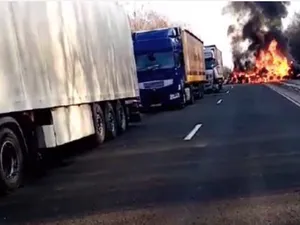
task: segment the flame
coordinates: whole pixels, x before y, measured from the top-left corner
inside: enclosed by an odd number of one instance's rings
[[[234,70],[233,75],[233,80],[242,82],[253,83],[259,83],[273,81],[279,81],[285,79],[289,74],[292,62],[289,62],[282,52],[277,48],[278,44],[276,40],[272,40],[267,49],[260,51],[257,56],[255,60],[255,66],[252,71],[242,72]]]

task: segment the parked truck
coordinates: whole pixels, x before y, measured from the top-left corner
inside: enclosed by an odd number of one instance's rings
[[[92,135],[101,143],[107,139],[115,138],[117,134],[126,131],[129,120],[139,120],[139,111],[138,106],[139,94],[134,55],[130,27],[126,16],[117,4],[109,2],[97,1],[16,1],[14,2],[1,2],[0,7],[0,103],[0,190],[6,192],[18,188],[21,183],[25,168],[41,148],[50,150],[52,148]]]
[[[223,65],[222,52],[214,45],[204,46],[205,64],[205,71],[208,82],[205,85],[205,91],[213,91],[217,92],[221,90],[224,80],[224,72]]]
[[[203,98],[204,92],[204,83],[206,82],[203,43],[198,37],[189,31],[178,27],[167,28],[137,32],[133,34],[134,51],[135,55],[140,93],[142,108],[146,110],[153,106],[175,106],[182,109],[187,103],[194,103],[195,99]]]

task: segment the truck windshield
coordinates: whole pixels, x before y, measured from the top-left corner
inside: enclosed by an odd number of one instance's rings
[[[216,65],[215,59],[213,58],[209,58],[205,59],[205,68],[208,69],[213,69]]]
[[[149,70],[156,68],[157,69],[164,69],[173,68],[175,65],[173,52],[162,52],[158,53],[155,53],[142,55],[136,56],[136,60],[137,68],[138,71]]]

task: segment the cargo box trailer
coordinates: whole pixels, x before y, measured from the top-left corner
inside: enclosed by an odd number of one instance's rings
[[[127,17],[120,7],[115,3],[100,1],[8,1],[0,3],[0,98],[0,190],[9,191],[16,189],[21,183],[25,164],[42,148],[52,148],[92,135],[100,142],[116,137],[118,133],[124,132],[130,120],[140,120],[138,107],[139,93],[130,27]]]

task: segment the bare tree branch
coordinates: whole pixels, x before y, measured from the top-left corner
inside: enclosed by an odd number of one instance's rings
[[[189,26],[185,23],[183,23],[179,21],[176,22],[172,21],[167,17],[151,9],[147,3],[143,3],[143,4],[138,6],[136,5],[131,5],[131,10],[133,7],[133,11],[127,11],[128,16],[130,24],[132,31],[136,31],[147,30],[162,28],[168,27],[179,26],[183,28],[188,28]],[[125,6],[129,3],[123,3],[122,2],[123,6]]]

